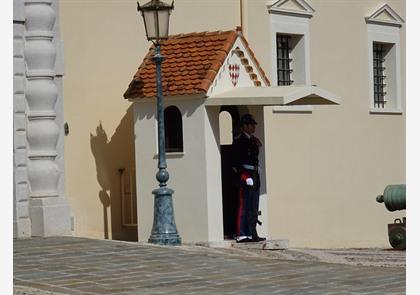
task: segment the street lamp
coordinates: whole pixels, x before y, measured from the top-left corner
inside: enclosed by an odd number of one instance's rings
[[[169,5],[159,0],[152,0],[142,6],[137,2],[137,10],[141,12],[144,22],[147,39],[153,42],[155,49],[155,54],[152,59],[156,65],[157,99],[158,140],[158,152],[159,156],[158,165],[158,170],[156,177],[159,183],[159,188],[152,191],[155,197],[154,202],[154,218],[152,231],[148,241],[155,244],[172,245],[177,245],[181,244],[181,239],[177,231],[174,218],[174,213],[172,199],[173,190],[167,187],[166,183],[169,178],[169,174],[166,169],[167,168],[165,152],[165,140],[164,119],[162,89],[161,66],[164,58],[160,53],[160,41],[168,38],[170,14],[174,7],[173,3]]]

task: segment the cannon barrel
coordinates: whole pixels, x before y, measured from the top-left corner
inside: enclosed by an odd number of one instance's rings
[[[385,189],[383,195],[381,195],[377,196],[376,201],[380,203],[384,203],[386,207],[389,211],[403,210],[406,209],[406,186],[405,184],[401,184],[399,185],[388,185]]]

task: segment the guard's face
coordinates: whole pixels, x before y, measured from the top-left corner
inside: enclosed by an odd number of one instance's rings
[[[255,133],[256,125],[254,124],[245,124],[243,128],[245,132],[251,135],[251,134]]]

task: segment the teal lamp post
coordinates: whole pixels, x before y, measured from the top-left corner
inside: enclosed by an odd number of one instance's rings
[[[169,26],[169,19],[171,12],[174,8],[174,4],[169,5],[159,0],[152,0],[141,6],[137,1],[137,10],[141,12],[144,22],[146,32],[147,40],[152,41],[155,47],[155,54],[152,59],[156,65],[156,74],[157,90],[156,94],[157,100],[158,141],[158,171],[155,177],[159,183],[159,188],[153,190],[154,198],[154,217],[152,231],[148,241],[155,244],[170,245],[181,245],[181,239],[178,234],[175,222],[172,198],[173,190],[167,187],[167,182],[169,178],[169,174],[166,169],[167,168],[165,150],[164,112],[163,107],[162,87],[161,66],[164,58],[160,53],[160,41],[168,38]]]

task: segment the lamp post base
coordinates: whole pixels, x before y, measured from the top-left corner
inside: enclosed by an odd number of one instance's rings
[[[171,188],[161,187],[152,191],[155,196],[154,205],[154,219],[152,231],[151,235],[148,241],[149,243],[165,245],[181,245],[181,239],[177,231],[174,218],[174,213],[172,201],[172,195],[174,192]]]
[[[170,245],[174,246],[181,245],[181,239],[179,235],[177,234],[160,234],[162,235],[157,235],[151,236],[148,240],[149,243],[163,245]]]

